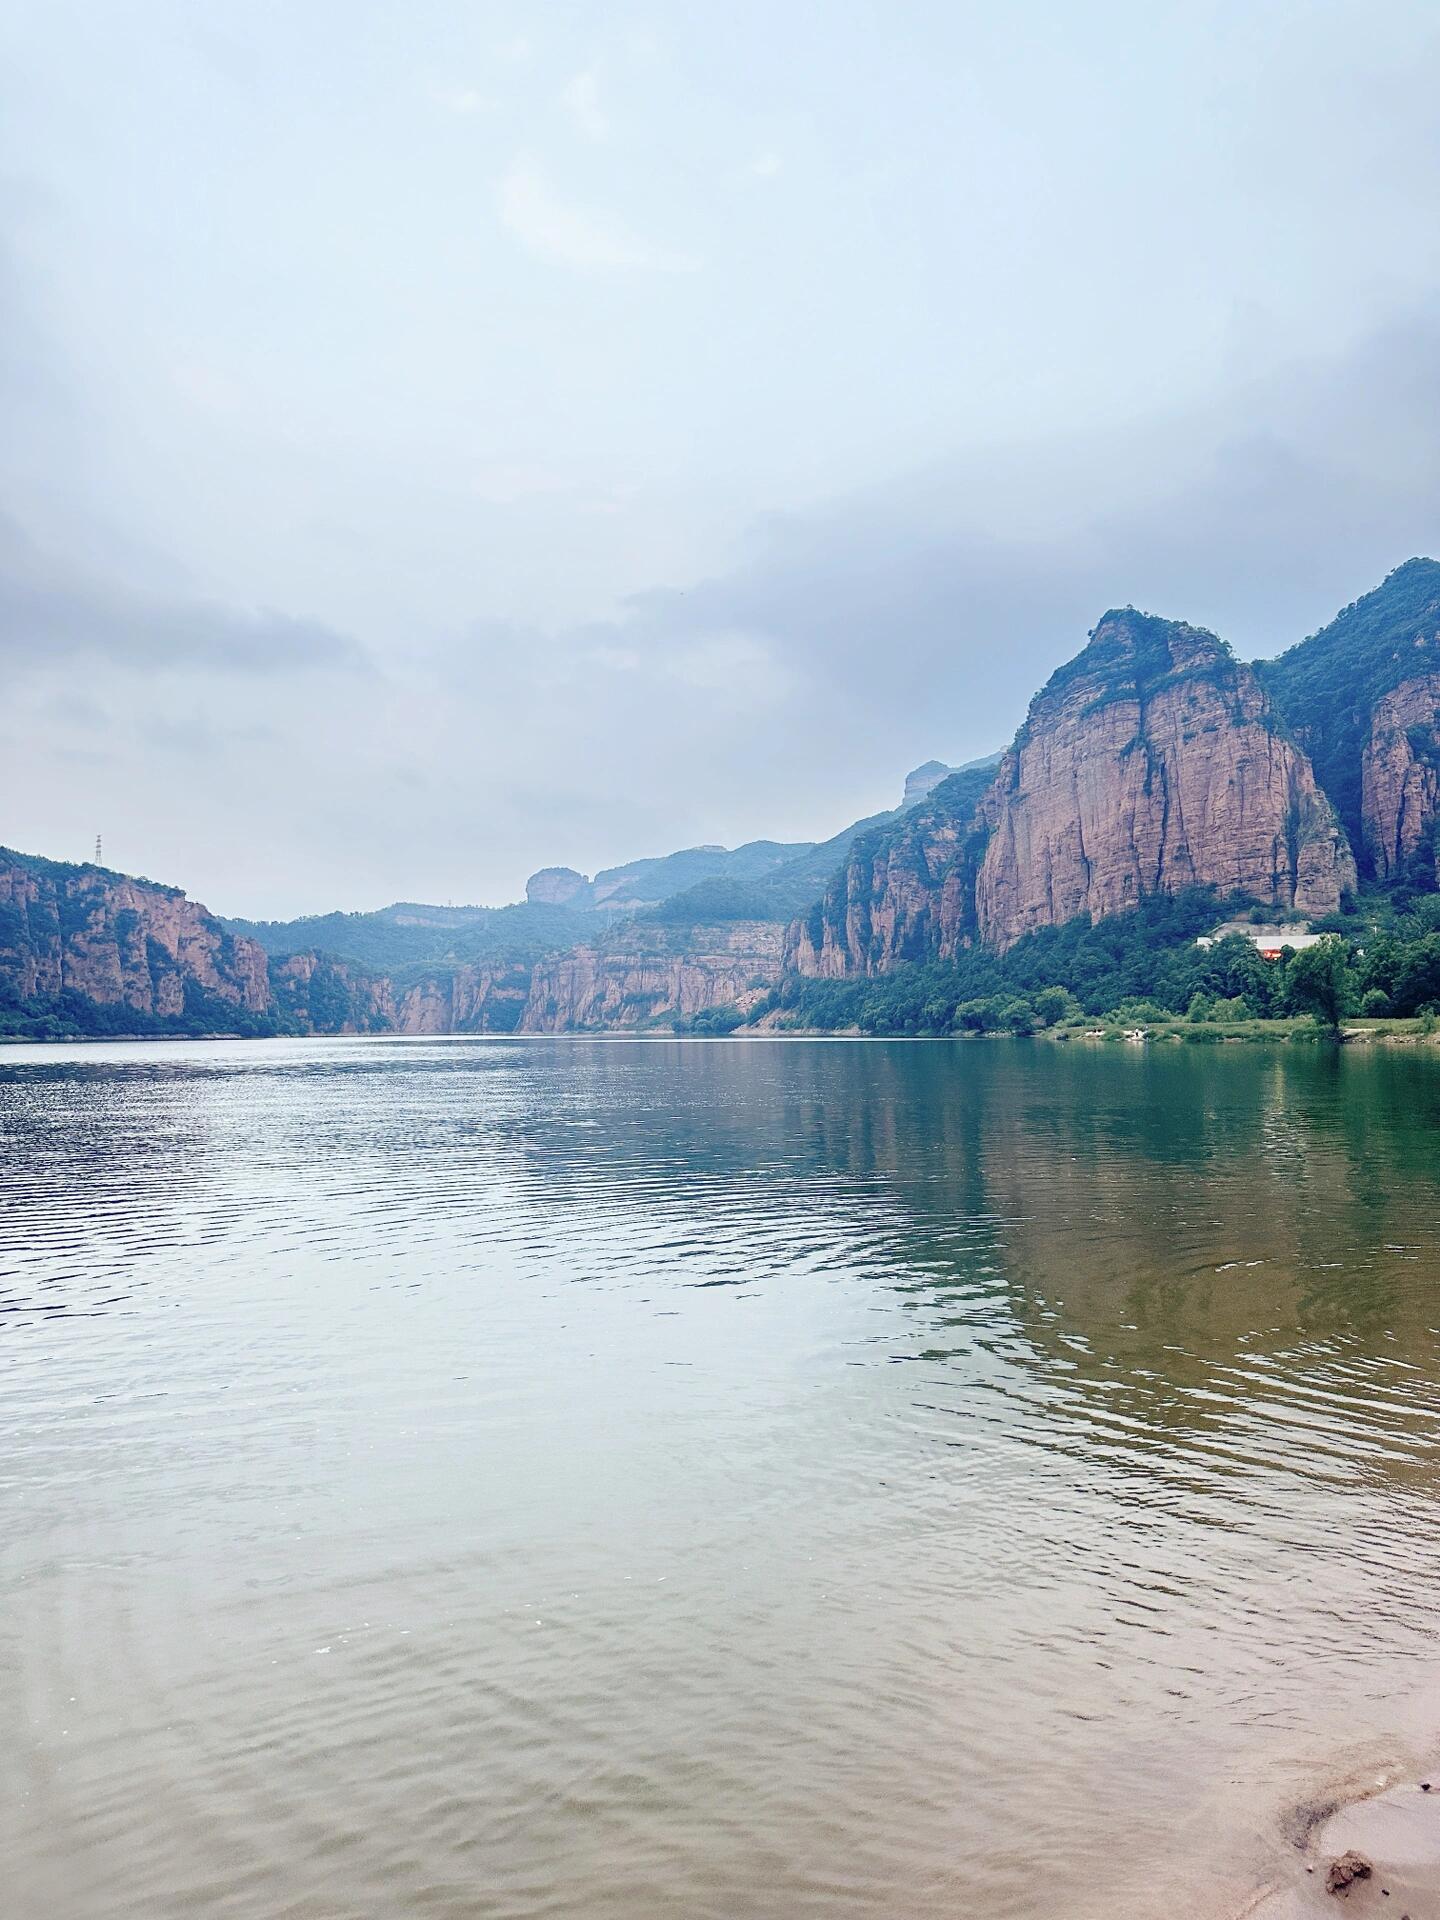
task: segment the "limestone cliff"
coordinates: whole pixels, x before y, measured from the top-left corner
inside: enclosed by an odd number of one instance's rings
[[[945,780],[903,820],[859,840],[819,905],[788,930],[787,965],[814,976],[882,972],[906,961],[948,957],[975,939],[1002,949],[1034,929],[1122,912],[1148,894],[1201,886],[1242,893],[1270,908],[1329,913],[1355,884],[1354,860],[1307,760],[1275,715],[1255,675],[1210,633],[1125,609],[1105,615],[1084,650],[1050,678],[992,780],[986,770]]]
[[[531,984],[530,965],[518,960],[487,966],[459,965],[448,971],[438,970],[399,991],[393,1024],[406,1034],[443,1034],[465,1032],[509,1033],[516,1029],[524,1013]]]
[[[0,850],[0,1033],[237,1033],[251,1035],[385,1031],[399,1024],[391,981],[362,967],[309,951],[273,961],[255,939],[230,929],[178,889],[87,865],[73,865]]]
[[[993,762],[951,774],[897,821],[887,821],[857,838],[818,902],[787,929],[785,956],[786,969],[825,977],[885,971],[905,961],[930,959],[973,930],[974,878],[987,833],[977,821],[977,806],[995,779]]]
[[[781,977],[784,927],[775,921],[735,920],[714,924],[669,924],[635,919],[593,944],[541,959],[535,965],[520,1030],[527,1033],[557,1033],[601,1029],[634,1029],[733,1005],[745,1012]]]
[[[1435,869],[1434,844],[1440,817],[1440,675],[1440,670],[1404,682],[1376,702],[1361,759],[1363,841],[1370,871],[1383,883],[1413,873],[1429,850],[1428,876],[1433,882]]]
[[[1403,879],[1435,885],[1437,816],[1435,794],[1436,687],[1440,685],[1440,563],[1417,557],[1396,568],[1380,586],[1342,610],[1330,624],[1259,669],[1263,682],[1295,737],[1310,755],[1319,781],[1336,807],[1364,877],[1386,885]]]
[[[589,877],[569,867],[551,866],[540,870],[530,876],[526,883],[526,901],[532,904],[553,905],[566,905],[585,894],[592,884]]]
[[[0,850],[0,996],[9,1002],[58,1001],[69,994],[95,1007],[122,1009],[150,1020],[190,1018],[212,1026],[224,1022],[228,1011],[262,1017],[272,1007],[265,953],[254,940],[228,932],[205,908],[176,890],[90,866],[73,866]]]
[[[979,812],[989,834],[975,881],[974,916],[981,939],[1001,949],[1035,928],[1122,912],[1147,894],[1201,886],[1243,894],[1269,908],[1331,914],[1356,883],[1353,858],[1307,758],[1280,724],[1254,673],[1209,632],[1126,609],[1105,615],[1083,652],[1056,673],[1041,691]],[[942,927],[942,950],[954,939],[957,926]]]
[[[397,1025],[395,992],[390,980],[328,955],[307,951],[269,963],[273,1010],[287,1031],[300,1033],[341,1034],[391,1031]]]

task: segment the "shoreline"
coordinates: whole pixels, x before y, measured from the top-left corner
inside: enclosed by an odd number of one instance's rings
[[[1288,1822],[1294,1863],[1253,1893],[1227,1920],[1315,1920],[1321,1915],[1385,1913],[1389,1920],[1440,1920],[1440,1760],[1431,1771],[1378,1774],[1364,1784],[1352,1779],[1331,1796],[1296,1807]],[[1348,1856],[1359,1856],[1359,1875],[1344,1886],[1331,1886],[1331,1866]]]
[[[1412,1021],[1344,1025],[1334,1032],[1297,1021],[1258,1021],[1220,1026],[1176,1022],[1141,1030],[1099,1027],[1044,1029],[1026,1035],[1007,1031],[936,1034],[867,1034],[856,1028],[739,1028],[724,1034],[680,1033],[671,1028],[578,1030],[561,1033],[527,1033],[478,1030],[426,1033],[340,1031],[328,1033],[247,1035],[233,1032],[73,1034],[54,1036],[0,1034],[0,1047],[163,1044],[258,1043],[347,1040],[432,1042],[446,1040],[510,1041],[673,1042],[712,1044],[801,1041],[895,1044],[966,1044],[1025,1041],[1096,1046],[1219,1045],[1279,1045],[1440,1049],[1440,1031],[1425,1033]]]

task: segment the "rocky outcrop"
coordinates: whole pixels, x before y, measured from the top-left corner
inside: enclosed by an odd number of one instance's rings
[[[394,1019],[398,1031],[408,1034],[444,1034],[460,1032],[506,1033],[515,1031],[524,1013],[531,985],[531,969],[521,961],[490,966],[459,965],[447,972],[438,971],[406,987],[399,995]]]
[[[957,769],[937,760],[930,760],[906,774],[901,802],[901,810],[908,810],[919,804],[942,781]]]
[[[901,820],[859,839],[820,903],[788,930],[787,965],[814,976],[883,972],[905,962],[949,957],[976,940],[1002,950],[1027,933],[1086,915],[1094,919],[1124,911],[1149,894],[1202,886],[1244,895],[1272,909],[1332,913],[1356,881],[1349,847],[1306,758],[1277,717],[1255,675],[1210,633],[1125,609],[1105,615],[1082,652],[1050,678],[992,779],[984,766],[953,775]]]
[[[975,882],[974,915],[981,939],[1002,950],[1028,932],[1086,915],[1096,919],[1131,908],[1146,894],[1203,886],[1253,899],[1268,908],[1329,914],[1356,884],[1353,859],[1308,760],[1280,724],[1254,673],[1209,632],[1127,610],[1106,614],[1082,653],[1056,673],[1039,695],[980,810],[989,835]],[[942,951],[954,935],[942,927]]]
[[[1418,556],[1397,567],[1379,586],[1341,611],[1328,625],[1273,660],[1259,663],[1256,670],[1290,731],[1309,756],[1319,783],[1338,812],[1363,876],[1383,883],[1399,878],[1403,864],[1423,851],[1422,881],[1433,883],[1433,849],[1411,837],[1424,809],[1426,734],[1433,724],[1425,712],[1425,688],[1440,677],[1440,563]],[[1397,736],[1420,729],[1413,755]]]
[[[525,889],[526,899],[530,904],[563,905],[571,903],[590,888],[591,883],[588,876],[565,866],[553,866],[539,870],[528,878]]]
[[[0,851],[0,1030],[22,1032],[338,1033],[387,1031],[398,1024],[394,990],[388,978],[311,950],[273,961],[255,939],[227,928],[203,906],[176,889],[89,866],[72,865]]]
[[[175,890],[90,866],[72,866],[0,851],[0,995],[12,1002],[55,1000],[69,993],[100,1007],[124,1008],[147,1017],[175,1019],[201,1008],[215,1014],[228,1007],[250,1015],[265,1015],[272,1006],[265,953],[254,940],[227,932],[206,909]]]
[[[1433,885],[1437,820],[1440,816],[1440,674],[1439,670],[1406,681],[1376,701],[1361,761],[1361,814],[1365,853],[1371,870],[1381,883],[1399,879],[1413,871],[1418,857],[1428,854],[1428,877]]]
[[[395,990],[390,980],[328,955],[307,951],[271,963],[272,1008],[287,1031],[303,1033],[346,1034],[392,1031],[397,1025]]]
[[[597,1029],[634,1029],[694,1016],[711,1008],[735,1006],[743,1013],[756,1004],[781,976],[784,929],[778,922],[746,920],[675,926],[636,920],[594,944],[538,960],[520,1026],[521,1032],[554,1034]]]
[[[854,840],[845,862],[808,913],[790,924],[786,938],[786,969],[823,977],[882,972],[908,961],[923,961],[953,947],[974,932],[974,880],[988,831],[978,822],[977,807],[995,779],[993,765],[988,763],[950,775],[898,821],[887,822]]]

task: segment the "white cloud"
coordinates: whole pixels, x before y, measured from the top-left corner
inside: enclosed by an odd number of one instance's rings
[[[750,163],[748,171],[754,177],[760,179],[768,179],[776,177],[782,171],[783,162],[780,156],[772,150],[766,150],[756,155]]]
[[[561,99],[577,129],[587,138],[599,141],[607,138],[610,131],[610,122],[600,103],[598,81],[593,71],[584,71],[574,75],[562,91]]]
[[[500,222],[527,250],[546,261],[578,268],[628,268],[672,272],[695,272],[702,264],[697,256],[657,248],[602,211],[575,205],[558,196],[534,164],[522,159],[511,165],[500,182],[497,199]]]

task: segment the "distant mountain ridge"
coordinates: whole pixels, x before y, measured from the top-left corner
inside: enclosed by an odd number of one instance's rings
[[[529,877],[525,901],[499,907],[398,902],[370,912],[335,912],[285,921],[224,918],[227,930],[255,941],[273,958],[316,949],[367,967],[413,976],[416,970],[528,960],[599,938],[615,922],[667,907],[678,920],[757,918],[784,922],[811,900],[858,835],[899,816],[951,770],[937,760],[907,774],[901,807],[855,822],[824,842],[753,841],[731,849],[711,844],[640,859],[587,876],[565,866],[547,867]]]
[[[375,911],[307,916],[291,921],[257,921],[227,917],[223,923],[231,932],[253,939],[273,958],[310,950],[322,950],[364,966],[393,971],[442,965],[485,964],[500,959],[525,958],[575,943],[593,924],[590,920],[564,907],[528,902],[499,907],[470,906],[455,908],[401,902]]]

